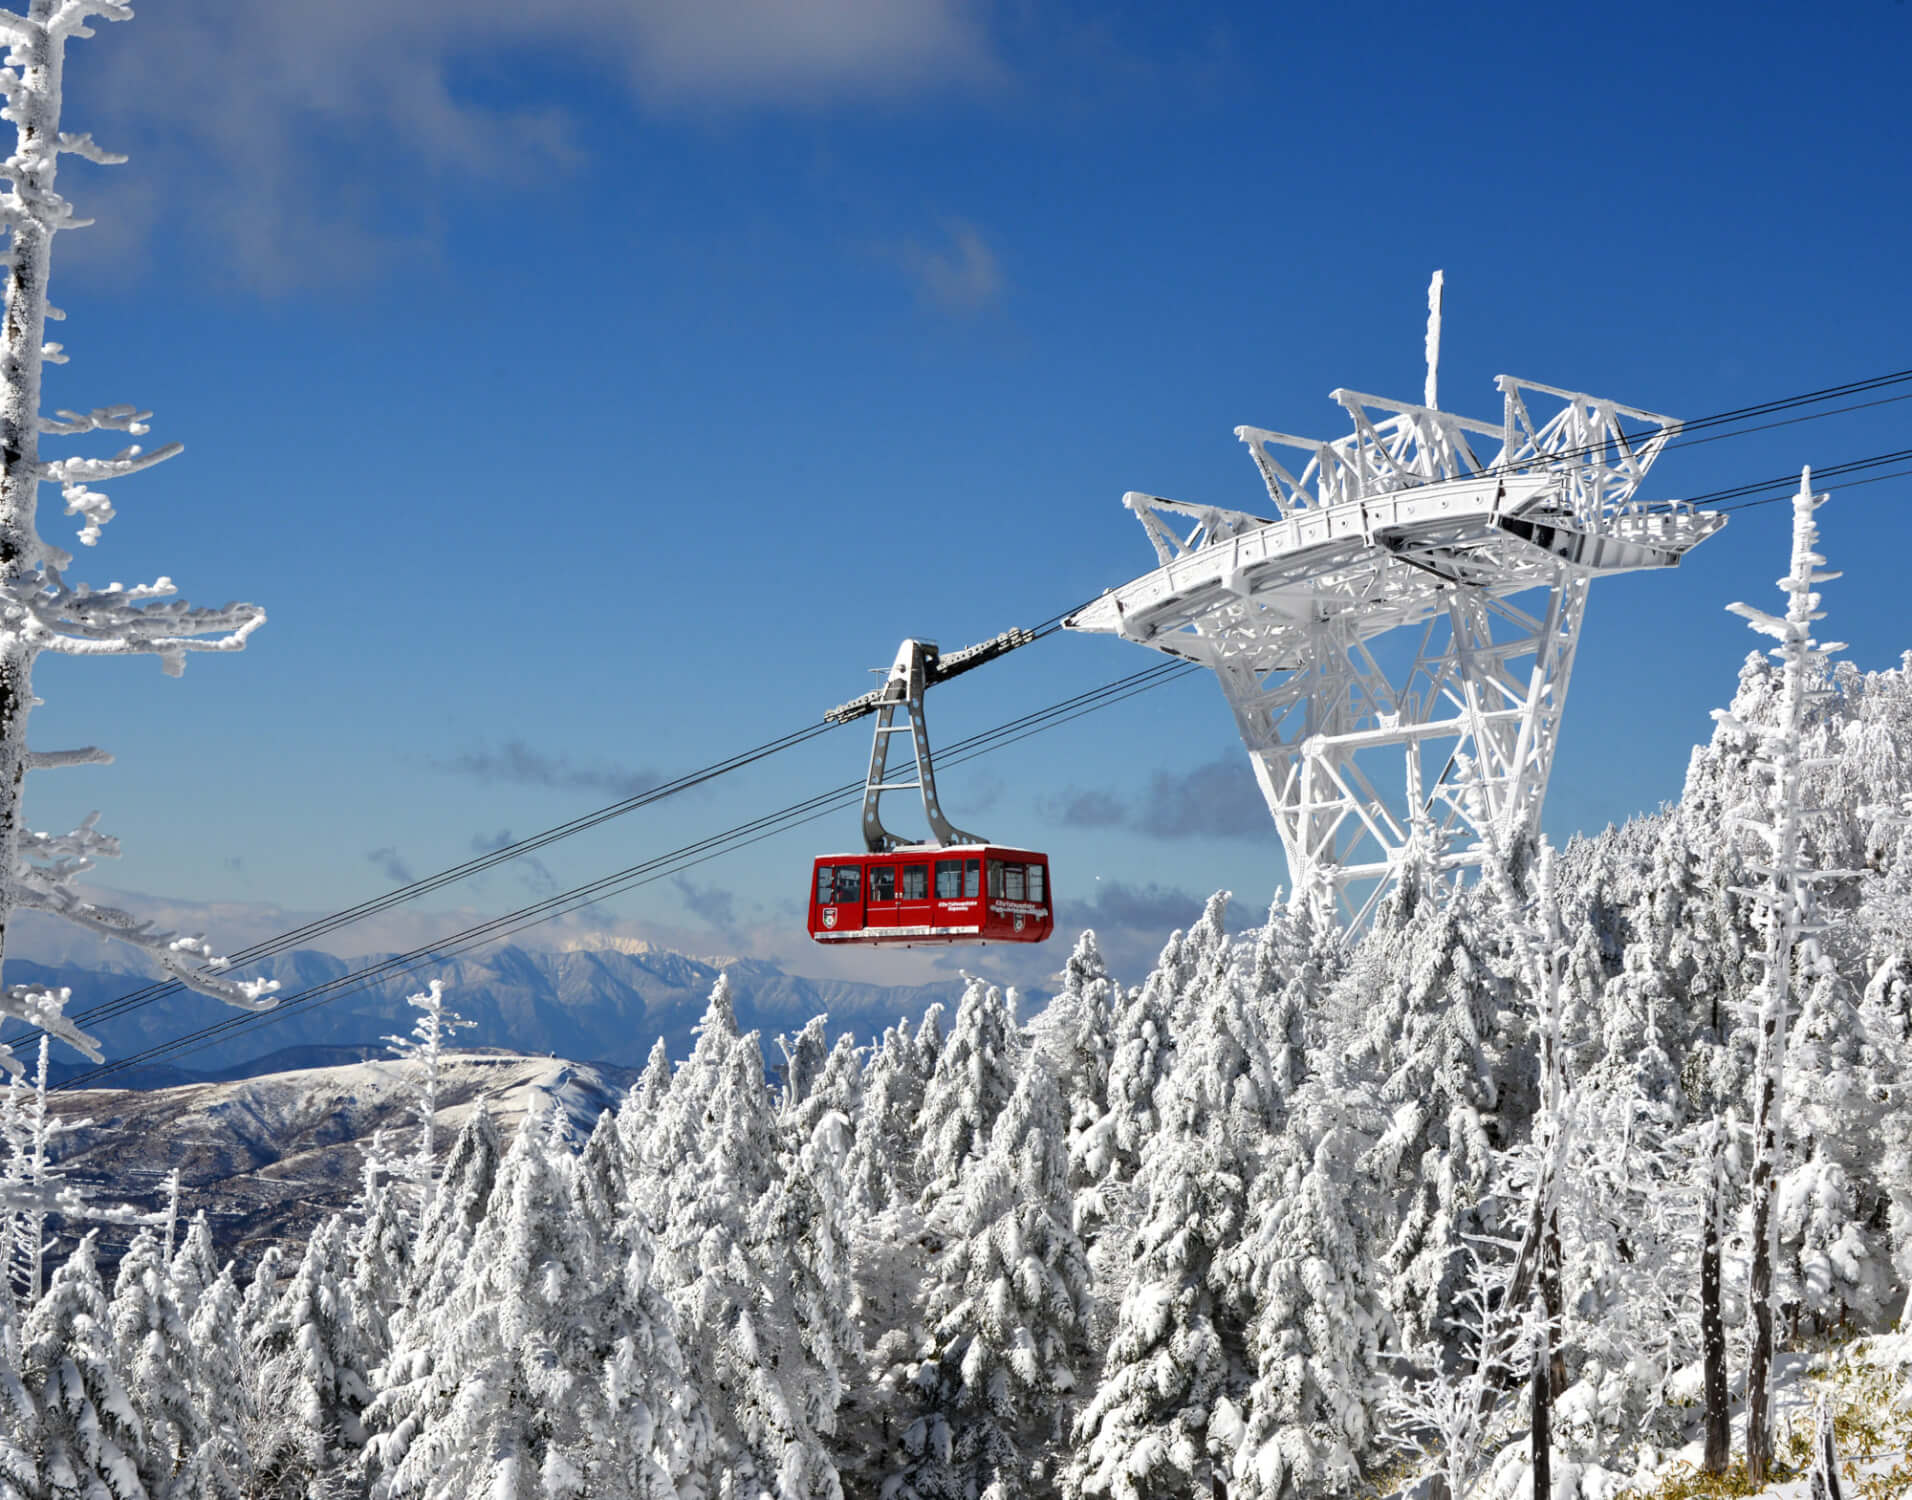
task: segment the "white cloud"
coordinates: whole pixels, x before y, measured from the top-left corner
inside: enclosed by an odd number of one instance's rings
[[[947,310],[962,313],[977,313],[1000,302],[1004,292],[1004,281],[997,255],[974,226],[960,221],[949,225],[949,248],[933,251],[913,243],[905,247],[901,260],[929,298]]]
[[[219,243],[222,255],[262,286],[356,276],[388,257],[430,243],[430,205],[391,199],[394,178],[448,172],[513,190],[614,144],[585,139],[563,100],[525,96],[528,61],[611,74],[647,113],[702,114],[853,103],[986,80],[997,72],[978,8],[967,0],[488,0],[333,0],[312,7],[246,0],[174,0],[70,50],[68,124],[136,154],[133,166],[81,183],[78,194],[108,227],[117,212],[125,222],[97,238],[88,258],[127,252],[130,227],[180,218]]]

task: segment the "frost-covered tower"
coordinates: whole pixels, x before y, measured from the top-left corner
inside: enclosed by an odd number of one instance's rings
[[[1068,616],[1067,628],[1113,634],[1214,670],[1228,700],[1284,847],[1295,899],[1337,898],[1346,915],[1362,920],[1414,850],[1432,875],[1478,863],[1486,821],[1499,848],[1537,831],[1591,580],[1611,573],[1671,567],[1726,520],[1683,503],[1634,499],[1648,468],[1681,426],[1676,420],[1608,400],[1500,375],[1500,420],[1478,421],[1437,408],[1434,372],[1439,326],[1437,276],[1429,328],[1430,371],[1423,405],[1336,389],[1353,431],[1325,442],[1249,426],[1237,427],[1265,482],[1273,516],[1128,493],[1123,500],[1147,531],[1160,565]]]

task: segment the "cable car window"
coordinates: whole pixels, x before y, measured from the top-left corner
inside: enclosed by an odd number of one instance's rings
[[[937,860],[935,867],[935,889],[937,900],[954,900],[962,897],[963,860]]]
[[[1045,867],[1039,864],[1031,863],[1027,868],[1028,900],[1042,905],[1045,901]]]
[[[833,867],[828,865],[819,865],[816,872],[816,900],[819,905],[831,904],[833,895],[834,885]]]
[[[911,900],[927,899],[929,892],[929,867],[925,865],[908,865],[900,868],[900,899]]]
[[[889,901],[894,899],[895,871],[893,867],[880,865],[871,867],[869,885],[869,897],[871,901]]]
[[[988,861],[988,893],[991,898],[1001,898],[1003,894],[1003,884],[1004,866],[1002,861],[993,859]]]
[[[981,863],[978,859],[970,859],[964,862],[965,879],[964,884],[964,894],[966,898],[977,898],[981,891],[980,877]]]
[[[1024,899],[1024,867],[1020,864],[1011,863],[1006,865],[1004,871],[1004,895],[1007,900],[1020,901]]]
[[[836,866],[835,879],[835,902],[839,904],[855,904],[861,900],[861,866],[857,865]]]

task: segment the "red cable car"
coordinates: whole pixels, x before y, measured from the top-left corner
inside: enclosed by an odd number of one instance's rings
[[[943,815],[937,797],[922,700],[926,688],[1034,639],[1018,629],[944,658],[933,643],[905,640],[883,686],[825,716],[836,723],[874,713],[877,719],[862,811],[864,852],[820,856],[814,863],[807,899],[808,931],[817,942],[871,946],[928,943],[1041,942],[1054,932],[1053,897],[1046,854],[999,845],[954,828]],[[919,790],[932,834],[931,841],[906,843],[884,827],[878,810],[883,792]],[[892,780],[888,771],[890,736],[908,731],[914,751],[915,780]],[[906,723],[893,722],[899,706],[906,712]]]
[[[1051,936],[1054,928],[1046,855],[984,844],[906,846],[889,852],[821,856],[815,862],[809,903],[808,932],[818,942],[872,945],[978,942],[1040,942]]]

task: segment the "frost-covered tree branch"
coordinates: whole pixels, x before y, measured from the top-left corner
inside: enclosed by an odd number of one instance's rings
[[[268,1006],[273,983],[233,981],[219,972],[225,965],[201,938],[169,932],[79,896],[74,883],[98,858],[117,856],[119,846],[90,819],[67,834],[33,833],[21,822],[26,771],[106,762],[100,750],[34,752],[27,745],[35,663],[42,653],[78,656],[155,655],[168,675],[178,675],[189,652],[238,650],[266,617],[255,604],[200,608],[174,599],[171,579],[96,589],[66,579],[72,556],[41,538],[36,521],[40,485],[57,484],[82,545],[93,546],[116,511],[99,486],[130,477],[178,454],[177,442],[149,450],[134,442],[109,455],[42,456],[41,437],[77,438],[108,431],[144,436],[151,413],[131,404],[42,412],[43,365],[67,362],[63,347],[46,339],[46,324],[65,317],[47,301],[55,235],[85,224],[56,188],[59,158],[68,154],[105,166],[125,160],[84,134],[61,130],[63,72],[67,40],[91,36],[90,20],[130,20],[133,11],[119,0],[34,0],[24,15],[0,10],[0,37],[7,49],[0,67],[0,116],[17,131],[13,151],[0,165],[0,232],[4,232],[5,310],[0,326],[0,958],[4,957],[8,921],[18,908],[46,912],[147,951],[174,978],[230,1004],[255,1009]],[[0,991],[0,1014],[41,1024],[59,1014],[32,991]],[[45,1028],[77,1046],[77,1031]]]
[[[1777,1252],[1775,1202],[1784,1132],[1783,1107],[1791,975],[1796,947],[1816,930],[1813,924],[1813,885],[1835,873],[1812,870],[1803,841],[1804,774],[1808,768],[1803,746],[1808,704],[1835,644],[1821,645],[1812,638],[1812,624],[1823,618],[1817,586],[1839,576],[1823,570],[1813,513],[1826,497],[1813,494],[1808,469],[1794,498],[1791,567],[1779,586],[1789,596],[1786,612],[1779,617],[1739,602],[1729,606],[1756,631],[1779,642],[1772,652],[1781,662],[1781,699],[1775,723],[1746,725],[1721,712],[1720,722],[1749,735],[1759,748],[1755,763],[1765,780],[1763,819],[1748,807],[1738,816],[1737,825],[1764,845],[1764,859],[1748,863],[1764,880],[1744,893],[1762,910],[1765,926],[1762,978],[1754,997],[1759,1022],[1754,1087],[1754,1150],[1751,1185],[1753,1220],[1749,1298],[1753,1327],[1747,1386],[1747,1469],[1752,1484],[1764,1484],[1772,1458],[1770,1377],[1775,1346],[1773,1268]]]
[[[391,1035],[384,1038],[396,1058],[416,1066],[415,1092],[420,1131],[417,1148],[400,1174],[410,1177],[417,1197],[416,1232],[422,1235],[436,1183],[435,1126],[439,1082],[444,1049],[458,1030],[475,1026],[444,1003],[444,981],[431,980],[426,991],[409,995],[406,1002],[420,1012],[409,1036]]]

